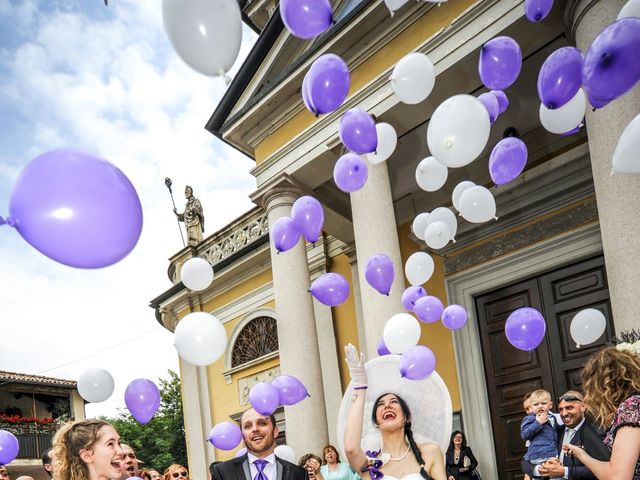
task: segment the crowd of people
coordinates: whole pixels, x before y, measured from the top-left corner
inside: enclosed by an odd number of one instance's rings
[[[231,460],[210,465],[211,480],[355,480],[359,478],[375,480],[473,480],[481,478],[476,469],[478,463],[462,431],[453,431],[445,456],[434,441],[417,441],[412,426],[416,421],[412,415],[412,407],[399,392],[390,391],[376,397],[370,412],[365,412],[365,397],[369,382],[363,357],[351,344],[345,350],[353,388],[346,423],[342,432],[347,463],[341,461],[338,449],[331,445],[324,446],[321,456],[311,453],[302,456],[297,466],[274,455],[278,430],[274,416],[264,416],[252,409],[245,411],[239,421],[246,453]],[[526,396],[524,403],[526,415],[521,424],[521,436],[528,444],[521,468],[528,478],[621,480],[640,480],[640,356],[608,346],[595,354],[582,369],[584,395],[576,390],[567,391],[557,401],[558,414],[552,412],[553,403],[550,392],[540,389]],[[67,423],[55,434],[52,449],[43,456],[43,467],[53,480],[123,480],[134,477],[150,480],[190,480],[188,471],[184,466],[175,464],[167,468],[163,475],[152,469],[140,470],[140,463],[131,447],[122,443],[114,427],[102,420],[91,419]],[[369,418],[379,433],[381,448],[375,451],[362,450],[363,424]],[[5,466],[0,465],[0,480],[11,480]],[[15,480],[34,480],[24,476]]]

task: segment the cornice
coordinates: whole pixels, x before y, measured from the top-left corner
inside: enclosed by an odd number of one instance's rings
[[[327,154],[336,155],[330,151],[340,144],[337,126],[340,118],[345,111],[351,108],[360,107],[379,117],[399,103],[388,82],[393,66],[391,66],[363,88],[347,99],[341,108],[323,117],[251,170],[259,185],[267,179],[282,173],[291,174],[313,159]],[[472,7],[461,14],[448,28],[425,40],[416,50],[429,56],[435,67],[437,74],[441,73],[478,48],[506,27],[522,17],[522,3],[518,0],[486,0],[477,3]]]

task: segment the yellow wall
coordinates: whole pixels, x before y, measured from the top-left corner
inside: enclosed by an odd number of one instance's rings
[[[353,280],[348,255],[341,254],[332,258],[333,262],[330,271],[336,273],[343,275],[351,287],[350,295],[346,301],[342,304],[332,308],[334,324],[334,329],[336,340],[336,350],[338,358],[342,391],[344,391],[350,380],[348,369],[344,358],[343,349],[346,344],[351,343],[360,349],[358,338],[357,323],[355,309],[355,303],[353,291]]]
[[[433,351],[436,358],[436,370],[443,379],[451,395],[453,411],[461,410],[460,396],[457,375],[452,333],[439,322],[428,324],[420,322],[422,333],[419,343],[427,346]],[[442,256],[432,255],[435,265],[434,273],[429,281],[425,285],[428,294],[438,297],[446,305],[446,297],[445,280]],[[398,232],[401,254],[403,262],[412,254],[420,250],[420,246],[409,238],[411,225],[407,223],[398,228]],[[405,282],[405,287],[410,285]]]
[[[225,367],[225,355],[215,362],[207,367],[212,424],[212,428],[217,423],[230,420],[230,416],[244,410],[249,407],[240,405],[238,380],[272,368],[279,365],[279,358],[273,358],[233,374],[231,384],[227,384],[223,374]],[[253,291],[272,281],[272,274],[271,269],[267,269],[244,282],[226,291],[207,301],[202,307],[203,311],[212,312]],[[229,337],[237,324],[244,318],[244,314],[225,323],[224,326]],[[215,453],[217,461],[233,458],[234,451],[224,451],[216,449]],[[269,301],[256,308],[270,308],[275,309],[275,301]],[[216,289],[215,281],[211,288]],[[188,310],[180,313],[187,314]]]
[[[421,44],[440,30],[450,25],[455,18],[478,0],[451,0],[432,9],[375,54],[350,72],[351,76],[349,95],[352,95],[400,60],[404,56],[413,51]],[[254,154],[257,166],[281,147],[291,141],[314,122],[314,116],[305,109],[294,116],[286,123],[270,135],[256,147]]]

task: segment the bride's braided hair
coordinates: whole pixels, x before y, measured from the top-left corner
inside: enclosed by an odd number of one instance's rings
[[[412,452],[417,461],[420,465],[420,475],[427,480],[432,480],[432,477],[427,472],[424,467],[425,463],[420,450],[414,438],[411,426],[411,413],[406,401],[396,394],[392,394],[397,398],[405,418],[404,433],[407,439]],[[379,396],[374,403],[372,414],[372,420],[375,426],[377,425],[376,412],[378,403],[382,397],[391,393],[386,393]]]

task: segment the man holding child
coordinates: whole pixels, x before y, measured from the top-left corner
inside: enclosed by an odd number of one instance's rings
[[[571,390],[562,395],[559,400],[558,410],[564,425],[557,424],[550,413],[552,406],[551,395],[545,390],[535,390],[531,396],[531,413],[522,421],[521,430],[523,439],[530,441],[529,449],[522,463],[522,470],[532,478],[541,477],[564,479],[597,479],[592,473],[576,459],[565,455],[562,451],[562,444],[567,443],[582,446],[592,457],[605,461],[609,459],[609,453],[602,441],[601,434],[585,416],[586,407],[581,392]]]

